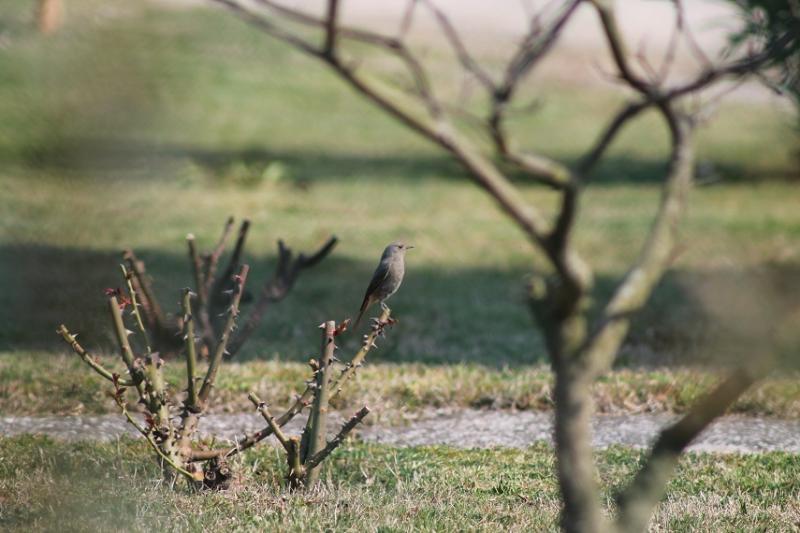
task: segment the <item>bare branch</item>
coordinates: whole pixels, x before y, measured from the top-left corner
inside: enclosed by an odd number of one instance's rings
[[[457,31],[447,16],[429,0],[421,0],[432,13],[442,29],[444,35],[450,44],[463,68],[475,77],[486,89],[492,93],[497,89],[496,85],[487,71],[483,69],[479,63],[475,61],[468,51]]]
[[[223,292],[227,290],[234,284],[233,279],[234,272],[240,268],[241,260],[250,226],[250,220],[244,219],[240,225],[239,231],[235,245],[227,266],[220,278],[216,280],[215,285],[210,296],[210,302],[215,306],[226,305],[228,298],[223,295]]]
[[[598,14],[604,30],[607,41],[615,63],[619,71],[620,77],[626,81],[631,87],[643,94],[650,94],[653,89],[652,85],[643,79],[637,74],[633,70],[628,60],[628,56],[627,47],[618,26],[614,12],[613,2],[609,0],[590,0]]]
[[[328,10],[325,22],[325,40],[323,48],[323,54],[328,57],[332,57],[335,51],[337,32],[337,17],[339,5],[339,0],[328,0]]]
[[[168,331],[164,314],[152,288],[151,282],[145,271],[144,263],[137,258],[132,250],[128,249],[123,254],[123,258],[128,264],[130,270],[133,274],[132,279],[126,272],[126,279],[130,282],[129,287],[131,294],[137,294],[141,306],[134,304],[134,312],[138,313],[143,312],[150,328],[161,335]]]
[[[362,346],[359,350],[347,364],[338,377],[335,378],[330,385],[330,399],[331,401],[338,396],[346,382],[353,377],[356,372],[360,367],[371,349],[376,346],[376,341],[383,333],[385,326],[392,323],[390,316],[392,311],[387,307],[382,312],[379,318],[373,321],[372,329],[369,334],[365,335]]]
[[[187,396],[185,406],[188,411],[196,411],[198,404],[198,395],[196,387],[196,358],[197,360],[195,339],[194,318],[191,303],[191,292],[187,287],[184,291],[182,301],[182,308],[184,316],[184,332],[186,351],[187,377]]]
[[[113,383],[117,383],[121,386],[128,387],[133,385],[132,381],[122,379],[117,375],[107,370],[77,342],[76,335],[72,335],[63,323],[58,329],[57,332],[71,347],[76,354],[87,364],[101,376]]]
[[[409,0],[406,7],[403,17],[402,17],[398,33],[398,39],[403,39],[406,35],[410,29],[412,24],[415,10],[418,0]]]
[[[364,406],[349,419],[342,427],[336,436],[321,450],[309,458],[306,463],[306,468],[310,471],[314,469],[343,442],[349,433],[369,414],[370,410],[367,406]]]
[[[262,288],[258,299],[254,305],[246,321],[230,344],[229,352],[231,357],[237,353],[259,325],[269,305],[281,301],[288,293],[294,285],[302,272],[314,266],[328,256],[338,242],[338,238],[334,234],[322,246],[309,256],[301,252],[294,260],[292,250],[284,245],[283,240],[278,241],[279,254],[277,267],[272,279],[265,283]]]
[[[114,398],[122,413],[130,424],[143,436],[151,447],[161,459],[168,464],[178,473],[184,476],[191,481],[197,481],[197,478],[190,472],[183,468],[164,452],[156,442],[151,431],[144,428],[129,412],[121,395],[115,394]]]
[[[206,298],[205,291],[205,283],[203,270],[203,266],[196,247],[195,238],[193,234],[188,234],[186,238],[195,284],[195,288],[200,309],[205,305]]]
[[[693,153],[691,143],[691,126],[687,118],[677,116],[670,108],[665,108],[664,113],[670,127],[672,138],[672,155],[659,209],[640,256],[633,268],[628,272],[615,291],[604,311],[602,321],[587,343],[583,360],[591,367],[591,375],[596,376],[608,369],[629,327],[631,315],[645,303],[653,288],[669,265],[677,236],[677,224],[683,213],[686,199],[692,181]]]
[[[119,303],[114,295],[109,298],[109,309],[112,319],[121,357],[128,370],[131,380],[135,385],[141,401],[145,398],[145,390],[142,382],[143,376],[140,369],[135,366],[133,353],[128,336],[131,332],[127,330],[124,323]]]
[[[541,33],[537,17],[531,24],[531,28],[507,66],[502,82],[493,88],[491,112],[488,121],[488,126],[498,154],[508,161],[524,170],[544,183],[557,188],[562,188],[572,180],[573,176],[567,167],[541,155],[519,153],[512,145],[504,128],[504,122],[508,106],[520,83],[556,42],[563,28],[573,15],[581,0],[571,0],[545,33]]]
[[[315,46],[301,38],[280,28],[264,17],[251,11],[236,0],[211,0],[228,8],[243,20],[257,27],[261,30],[275,38],[288,44],[314,57],[322,57],[322,53]],[[268,5],[272,3],[264,0],[258,0],[260,3]]]
[[[249,435],[246,435],[238,441],[233,447],[223,449],[195,451],[192,455],[192,460],[204,460],[215,457],[230,457],[239,453],[253,446],[262,440],[270,436],[273,432],[272,427],[268,426]],[[279,427],[283,427],[311,403],[314,395],[314,387],[310,384],[301,395],[297,397],[294,403],[280,416],[275,421]]]
[[[644,531],[655,507],[662,498],[666,484],[677,466],[679,457],[688,445],[716,418],[720,416],[754,383],[764,375],[764,369],[752,370],[741,368],[734,372],[705,397],[699,401],[678,421],[662,431],[654,446],[644,466],[636,475],[633,481],[619,498],[617,522],[617,530],[623,532],[637,532]]]
[[[435,129],[427,123],[419,120],[412,114],[393,102],[375,86],[358,76],[354,72],[342,65],[334,65],[335,69],[343,79],[379,107],[425,137],[444,148],[469,170],[474,179],[495,199],[500,206],[518,225],[532,241],[541,244],[545,241],[546,223],[539,211],[525,201],[519,192],[497,168],[494,164],[448,129]]]
[[[431,117],[439,119],[441,115],[441,107],[437,99],[433,96],[430,84],[421,63],[416,59],[402,40],[395,38],[364,30],[339,26],[335,30],[336,36],[350,39],[365,44],[381,48],[398,57],[405,65],[415,85],[417,94],[426,107]],[[328,20],[319,19],[303,12],[279,4],[270,0],[256,0],[261,4],[268,7],[294,21],[305,25],[324,28],[328,26]],[[311,54],[324,60],[330,61],[333,57],[326,54],[323,49]],[[235,2],[228,0],[215,0],[228,5]]]
[[[224,250],[226,242],[234,226],[234,218],[230,216],[227,220],[220,238],[217,244],[211,253],[207,256],[204,273],[203,285],[201,289],[198,289],[198,295],[202,294],[202,301],[207,302],[209,293],[212,289],[216,274],[218,262]]]
[[[526,77],[557,41],[564,27],[571,18],[582,0],[570,0],[565,6],[562,11],[549,26],[543,34],[536,19],[531,24],[531,28],[523,40],[507,66],[503,80],[497,90],[495,98],[500,105],[504,104],[510,100],[520,81]]]
[[[207,401],[214,383],[219,366],[226,351],[228,341],[235,326],[235,322],[239,312],[239,305],[248,273],[249,269],[248,265],[243,265],[240,269],[238,274],[234,278],[234,286],[232,300],[227,310],[227,319],[215,351],[210,360],[206,375],[198,395],[198,399],[201,405],[205,405]]]
[[[303,437],[301,441],[301,461],[306,462],[308,457],[312,457],[322,450],[326,441],[328,416],[331,385],[330,379],[333,368],[333,361],[335,349],[336,321],[326,321],[322,326],[322,340],[319,359],[315,377],[316,381],[314,400]],[[319,470],[308,466],[307,471],[307,484],[313,484],[318,480]],[[305,440],[306,446],[302,446]]]
[[[597,163],[603,156],[616,137],[627,123],[650,105],[649,101],[639,101],[641,102],[631,103],[626,105],[617,113],[592,147],[577,165],[577,170],[583,181],[587,179],[589,174]]]
[[[290,450],[290,440],[283,432],[269,411],[266,405],[254,392],[250,392],[248,398],[254,405],[258,411],[262,416],[280,443],[288,453]]]

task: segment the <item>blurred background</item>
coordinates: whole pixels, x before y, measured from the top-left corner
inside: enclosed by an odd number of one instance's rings
[[[42,358],[65,351],[54,330],[63,321],[89,346],[113,347],[103,288],[121,285],[117,268],[122,248],[133,248],[146,263],[166,311],[178,311],[179,288],[192,284],[184,237],[193,232],[204,250],[214,244],[228,215],[253,221],[246,256],[253,285],[272,275],[278,237],[299,250],[312,250],[333,233],[341,242],[325,262],[304,274],[288,298],[273,309],[239,358],[305,360],[316,345],[316,325],[325,319],[354,316],[383,246],[400,237],[417,246],[408,256],[406,282],[391,304],[401,324],[375,357],[386,362],[472,363],[500,369],[545,362],[544,348],[524,303],[525,278],[542,263],[522,236],[455,163],[355,95],[323,67],[277,43],[208,2],[189,0],[63,0],[44,14],[36,0],[0,3],[0,350],[9,357]],[[699,134],[697,176],[678,258],[629,335],[620,364],[652,366],[706,362],[747,342],[747,325],[771,320],[800,298],[800,212],[797,115],[790,99],[754,81],[722,88],[729,94],[713,108]],[[588,8],[568,28],[563,41],[524,85],[524,108],[515,114],[512,129],[523,144],[569,163],[579,158],[627,95],[609,76],[608,54]],[[607,294],[636,255],[657,204],[668,140],[656,116],[646,116],[627,129],[603,162],[580,215],[577,244],[597,270],[599,299]],[[452,18],[473,53],[497,73],[526,29],[526,15],[540,3],[449,0],[437,3]],[[469,109],[482,106],[431,17],[419,16],[410,29],[410,42],[436,73],[437,88]],[[618,10],[629,42],[655,61],[664,56],[673,17],[668,2],[620,0]],[[699,46],[713,59],[743,23],[739,11],[729,2],[686,0],[686,14]],[[344,22],[395,33],[405,2],[345,1]],[[363,51],[363,67],[392,82],[401,66]],[[694,54],[679,48],[671,79],[680,79],[702,68]],[[520,182],[524,195],[549,211],[555,199],[541,186]],[[314,13],[320,2],[290,2]]]

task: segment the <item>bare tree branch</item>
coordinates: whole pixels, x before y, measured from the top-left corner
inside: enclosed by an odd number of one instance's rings
[[[323,48],[323,53],[325,56],[332,57],[335,51],[335,47],[337,34],[337,17],[339,5],[339,0],[328,0],[328,11],[325,23],[325,40]]]
[[[556,188],[564,187],[573,177],[569,170],[563,165],[540,155],[518,153],[511,144],[504,127],[505,114],[519,84],[556,42],[563,28],[573,15],[581,0],[571,0],[565,7],[560,15],[551,24],[546,32],[542,34],[536,18],[531,24],[531,28],[507,66],[504,77],[500,84],[493,88],[491,109],[488,124],[497,152],[500,156],[531,174],[541,181]]]
[[[653,89],[653,85],[643,79],[637,74],[633,70],[629,62],[628,57],[627,47],[617,24],[612,0],[590,0],[590,2],[595,8],[600,18],[613,59],[619,71],[620,77],[626,81],[628,85],[643,94],[649,94]]]
[[[661,432],[643,468],[638,472],[630,485],[619,497],[618,514],[616,522],[617,530],[621,532],[637,533],[645,530],[653,510],[662,497],[667,483],[677,466],[680,455],[691,442],[716,418],[722,415],[747,389],[764,375],[765,367],[758,370],[737,369],[711,392],[699,401],[678,421]]]
[[[645,100],[625,105],[613,118],[592,147],[580,161],[577,166],[577,170],[583,181],[586,182],[589,174],[596,164],[601,159],[616,137],[627,123],[650,105],[649,101]]]
[[[668,176],[663,189],[661,204],[640,256],[636,263],[620,283],[604,311],[600,324],[589,339],[585,350],[584,361],[591,369],[590,374],[595,377],[609,368],[628,329],[631,315],[644,305],[653,288],[669,265],[677,236],[677,223],[684,211],[686,199],[692,180],[693,154],[691,143],[691,126],[686,118],[678,117],[668,107],[664,114],[670,126],[673,147]]]
[[[472,75],[483,85],[486,90],[493,92],[498,88],[487,71],[471,56],[455,28],[446,15],[430,0],[421,0],[433,14],[436,20],[442,29],[444,35],[450,44],[463,68]]]
[[[490,98],[490,113],[484,125],[501,163],[511,163],[530,177],[554,187],[562,201],[552,222],[526,201],[497,164],[457,133],[440,109],[450,109],[433,95],[427,71],[402,40],[409,27],[414,4],[408,6],[398,39],[337,25],[335,1],[328,4],[328,17],[320,18],[264,0],[256,0],[280,16],[324,30],[326,45],[311,49],[278,33],[277,37],[327,64],[341,79],[383,111],[453,156],[549,260],[556,273],[546,279],[538,279],[531,291],[531,306],[544,332],[556,377],[555,396],[556,402],[555,427],[559,478],[564,504],[562,526],[568,531],[602,531],[605,527],[595,481],[589,426],[592,409],[590,386],[595,378],[610,367],[629,326],[630,316],[642,306],[672,260],[678,226],[692,178],[691,118],[677,108],[677,99],[695,94],[721,78],[743,76],[767,60],[767,49],[733,61],[706,68],[689,81],[669,87],[663,87],[681,33],[686,31],[680,0],[676,0],[676,27],[659,72],[640,54],[639,61],[652,78],[637,73],[615,16],[612,0],[589,0],[599,17],[620,80],[634,91],[636,99],[619,110],[574,168],[539,154],[523,153],[514,148],[504,125],[513,98],[521,83],[553,47],[582,0],[563,2],[557,14],[544,27],[541,13],[532,17],[529,30],[508,64],[499,83],[473,58],[450,20],[428,0],[424,0],[464,70],[478,81]],[[660,205],[640,256],[616,289],[597,323],[589,328],[587,308],[592,282],[591,268],[582,260],[571,240],[583,187],[625,125],[653,106],[661,113],[671,133],[671,152]],[[426,106],[427,114],[388,92],[378,80],[366,76],[332,52],[338,37],[366,43],[399,57],[416,85],[415,96]],[[231,0],[214,0],[248,14],[244,18],[276,36],[275,25]],[[358,354],[331,386],[332,398],[361,361]],[[312,396],[305,393],[285,415],[287,419],[299,412]],[[239,442],[248,447],[273,430],[269,427]],[[681,430],[684,437],[700,426],[696,421]],[[368,336],[362,351],[366,354],[373,342]],[[738,386],[725,389],[730,396],[737,394]]]

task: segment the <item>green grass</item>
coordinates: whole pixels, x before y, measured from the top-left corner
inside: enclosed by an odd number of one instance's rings
[[[559,505],[551,450],[545,444],[524,450],[458,450],[439,447],[396,449],[384,446],[356,444],[342,447],[326,464],[321,490],[306,494],[290,493],[279,487],[283,468],[278,452],[265,445],[235,465],[238,481],[234,489],[223,493],[190,494],[182,488],[171,490],[158,481],[157,467],[142,443],[125,440],[108,444],[63,443],[33,436],[0,440],[0,523],[5,531],[100,531],[113,530],[140,531],[270,530],[403,531],[433,531],[496,530],[531,531],[555,530]],[[796,504],[800,493],[800,459],[792,454],[772,453],[757,455],[730,455],[688,454],[682,458],[677,477],[670,484],[652,525],[655,530],[684,531],[791,531],[798,523],[800,512]],[[619,448],[598,452],[598,470],[606,503],[629,481],[641,458],[640,452]]]
[[[472,364],[431,365],[415,363],[403,364],[378,363],[365,365],[358,373],[356,384],[343,390],[336,403],[337,408],[348,412],[367,403],[384,422],[393,422],[400,414],[432,407],[509,408],[528,410],[547,410],[551,408],[552,373],[544,366],[498,369]],[[0,415],[86,414],[115,413],[119,411],[110,395],[111,385],[96,375],[75,357],[54,357],[46,353],[15,354],[0,355]],[[718,375],[707,371],[667,367],[659,369],[639,370],[621,369],[604,377],[592,387],[598,412],[683,412],[718,381]],[[240,412],[253,410],[246,394],[252,390],[271,405],[287,405],[296,393],[301,392],[310,371],[305,364],[281,361],[251,361],[246,363],[225,365],[219,373],[211,408],[215,412]],[[742,396],[731,408],[732,413],[793,418],[800,416],[800,381],[797,374],[777,374]],[[185,368],[182,362],[168,362],[166,373],[175,401],[179,401],[185,386]],[[106,356],[104,365],[122,371],[119,361]]]

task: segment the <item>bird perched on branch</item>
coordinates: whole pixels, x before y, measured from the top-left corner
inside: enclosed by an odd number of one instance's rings
[[[397,241],[388,245],[384,250],[378,266],[375,271],[366,292],[354,327],[358,325],[367,309],[375,302],[379,302],[382,308],[386,308],[385,301],[397,291],[400,286],[404,276],[405,268],[404,260],[406,251],[413,248],[401,241]]]

